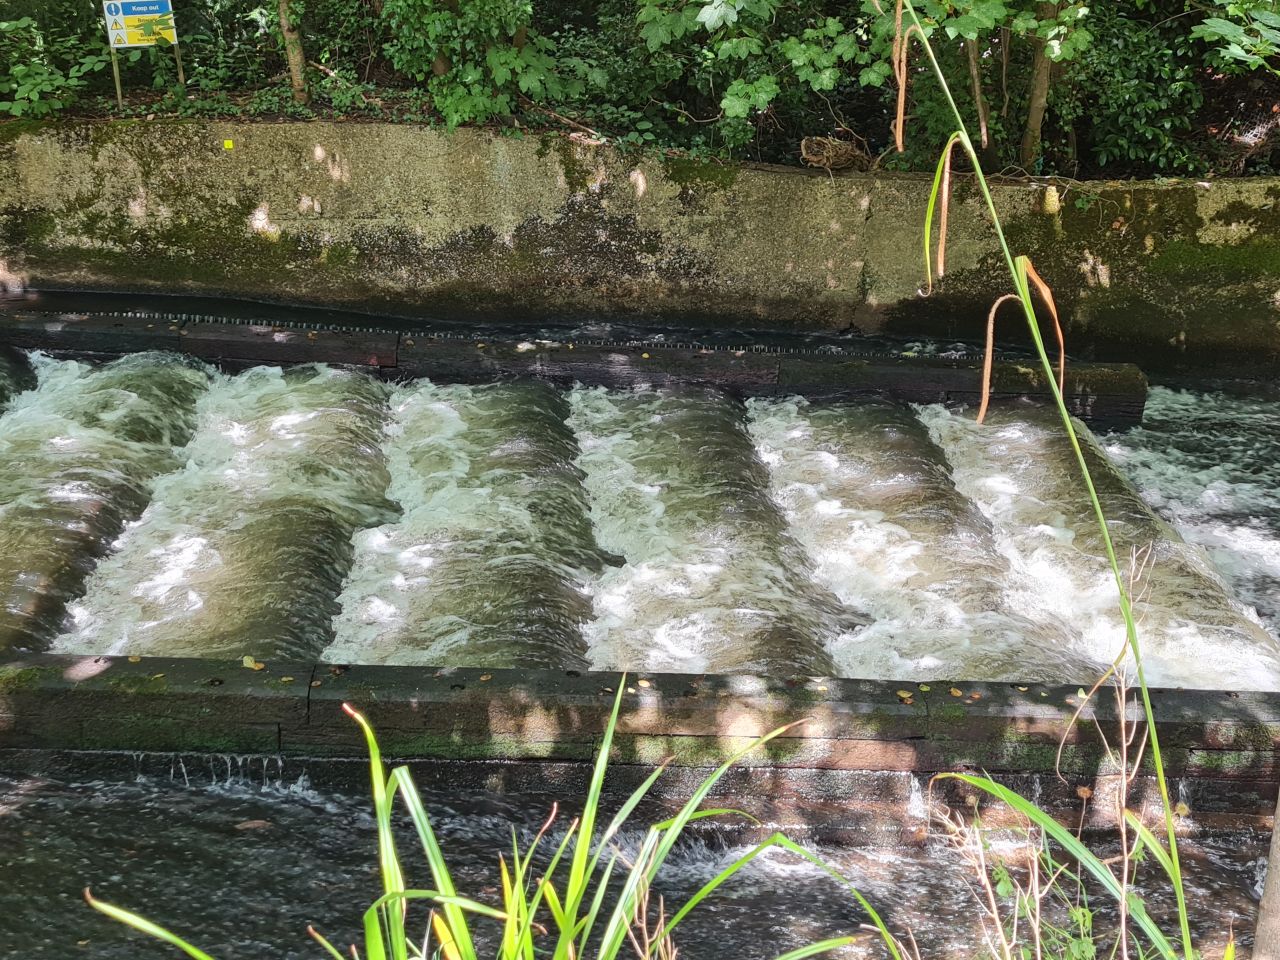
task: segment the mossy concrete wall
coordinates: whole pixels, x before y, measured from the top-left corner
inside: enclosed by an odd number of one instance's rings
[[[569,671],[363,666],[277,661],[247,669],[240,661],[40,655],[0,661],[0,770],[7,754],[28,750],[248,754],[343,761],[365,757],[364,737],[340,706],[355,703],[373,723],[385,754],[394,758],[469,764],[515,760],[537,765],[586,763],[595,755],[621,681],[624,685],[613,753],[631,786],[654,764],[667,759],[686,785],[726,759],[772,730],[802,720],[741,760],[736,789],[759,797],[843,801],[831,812],[839,821],[858,816],[850,792],[882,784],[900,790],[905,779],[875,774],[985,772],[1005,778],[1042,777],[1040,802],[1079,818],[1079,787],[1093,791],[1090,818],[1104,818],[1116,807],[1100,799],[1117,784],[1096,732],[1117,730],[1122,719],[1109,695],[1082,705],[1077,689],[1031,684],[938,683],[662,674],[630,675]],[[1280,697],[1267,693],[1159,690],[1152,693],[1167,774],[1178,779],[1199,823],[1267,816],[1274,810],[1280,761]],[[1144,778],[1131,792],[1131,808],[1155,812],[1154,784]],[[934,787],[963,805],[961,785],[943,782]],[[1142,734],[1141,710],[1131,702],[1124,717]]]
[[[37,287],[202,293],[342,305],[411,315],[658,316],[682,322],[980,338],[989,302],[1009,288],[994,239],[972,184],[959,184],[950,219],[947,278],[923,298],[920,234],[930,184],[918,176],[836,176],[790,169],[709,165],[660,157],[636,158],[561,138],[509,137],[390,124],[159,121],[55,124],[0,124],[0,281]],[[1017,252],[1027,252],[1054,288],[1067,320],[1068,347],[1079,355],[1161,365],[1280,367],[1280,179],[1206,183],[1096,183],[1053,188],[1029,184],[998,185],[995,194]],[[1019,320],[1008,319],[1007,335],[1017,337]]]

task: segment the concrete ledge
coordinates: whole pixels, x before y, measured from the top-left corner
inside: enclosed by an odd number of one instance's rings
[[[339,708],[351,701],[370,718],[388,757],[458,763],[535,760],[537,764],[581,764],[593,757],[620,679],[616,674],[271,663],[256,671],[241,664],[199,660],[38,655],[0,664],[0,750],[257,754],[352,763],[366,754],[358,729]],[[677,769],[695,770],[716,765],[758,736],[799,719],[807,720],[744,759],[735,781],[743,788],[763,776],[781,794],[836,800],[856,780],[895,784],[898,773],[927,777],[941,771],[983,771],[1010,777],[1040,776],[1057,804],[1074,805],[1076,784],[1104,784],[1110,774],[1095,731],[1117,726],[1114,698],[1106,691],[1076,717],[1077,691],[1040,685],[913,683],[820,679],[777,680],[743,676],[662,675],[628,677],[614,758],[625,767],[670,760]],[[1268,815],[1280,777],[1280,694],[1161,690],[1153,693],[1168,774],[1205,799],[1205,811],[1247,817]]]
[[[0,315],[0,345],[42,349],[61,356],[110,356],[150,349],[177,351],[233,367],[250,363],[335,363],[364,367],[387,376],[426,376],[438,382],[476,383],[530,376],[561,385],[709,384],[741,396],[800,395],[821,400],[881,394],[909,402],[973,403],[979,396],[981,361],[977,358],[948,359],[840,352],[738,349],[644,343],[509,341],[442,336],[432,332],[398,332],[371,324],[365,328],[323,329],[266,324],[221,322],[163,313],[122,316],[14,311]],[[1141,422],[1148,382],[1139,368],[1129,364],[1078,363],[1069,365],[1065,393],[1071,412],[1087,420],[1113,425]],[[993,397],[1050,397],[1043,369],[1029,361],[999,361],[993,367]]]

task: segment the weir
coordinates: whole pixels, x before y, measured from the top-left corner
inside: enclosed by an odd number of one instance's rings
[[[1044,375],[1022,357],[996,361],[992,421],[978,428],[964,405],[978,396],[979,361],[961,346],[930,355],[918,345],[806,344],[783,340],[675,344],[643,337],[605,341],[572,329],[462,331],[364,320],[258,317],[243,304],[232,318],[155,311],[13,312],[0,323],[4,502],[0,523],[7,567],[0,672],[0,748],[17,764],[33,749],[93,756],[219,752],[293,758],[316,776],[348,776],[363,746],[338,705],[350,700],[369,712],[391,757],[437,761],[513,784],[552,774],[570,783],[592,751],[617,684],[626,682],[619,753],[624,766],[670,758],[692,773],[776,726],[807,717],[733,781],[739,794],[767,770],[774,809],[799,811],[822,832],[848,827],[847,803],[827,808],[821,796],[899,802],[904,775],[967,769],[1054,781],[1047,801],[1064,815],[1108,778],[1094,725],[1120,722],[1099,699],[1076,717],[1083,688],[1120,652],[1089,508],[1071,482],[1072,462],[1043,407]],[[1274,801],[1280,701],[1280,652],[1203,556],[1156,516],[1091,438],[1086,451],[1139,582],[1149,677],[1170,687],[1216,687],[1220,692],[1158,691],[1170,774],[1204,786],[1203,820],[1264,818]],[[1071,409],[1100,428],[1141,417],[1147,381],[1134,366],[1069,364]]]

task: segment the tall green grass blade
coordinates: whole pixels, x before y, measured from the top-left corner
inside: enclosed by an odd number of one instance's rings
[[[1070,831],[1041,809],[1012,790],[987,778],[960,773],[944,773],[938,775],[939,779],[955,779],[982,790],[1027,818],[1057,843],[1091,875],[1117,902],[1129,902],[1129,895],[1111,870]],[[1162,958],[1176,960],[1177,953],[1144,908],[1131,911],[1132,917]]]
[[[545,900],[555,922],[561,933],[561,944],[568,937],[570,940],[572,931],[568,929],[568,923],[565,910],[553,885],[548,883],[543,886]]]
[[[446,861],[430,823],[430,819],[407,767],[399,767],[391,773],[391,782],[402,798],[421,843],[437,890],[444,896],[455,896],[457,891]],[[443,907],[442,912],[456,947],[463,960],[477,960],[466,916],[457,905],[450,904]]]
[[[392,812],[388,783],[379,745],[371,726],[363,715],[349,704],[343,703],[343,710],[355,720],[363,732],[369,754],[371,783],[374,802],[380,872],[383,882],[384,893],[394,893],[404,890],[404,879],[399,862],[391,820]],[[380,933],[384,925],[395,960],[404,960],[404,904],[397,904],[384,912],[383,923],[379,925],[378,950],[384,952],[383,956],[374,954],[374,943],[366,942],[366,948],[369,952],[369,960],[384,960],[385,953]]]
[[[621,897],[615,906],[602,941],[601,957],[607,960],[616,955],[622,944],[627,922],[634,907],[634,899],[642,883],[650,883],[663,864],[686,825],[696,817],[697,808],[729,769],[752,751],[768,743],[806,721],[800,720],[777,729],[761,737],[739,750],[724,762],[695,789],[692,795],[676,816],[651,829],[646,838],[642,853],[629,875]]]
[[[508,915],[504,912],[488,905],[480,903],[469,898],[458,896],[452,896],[436,895],[433,899],[440,904],[456,906],[465,911],[497,920],[506,920]]]
[[[932,267],[932,240],[933,224],[938,200],[942,187],[943,178],[949,155],[955,144],[960,138],[960,133],[953,133],[947,141],[940,155],[927,204],[923,237],[924,264],[926,280],[926,290],[931,291],[933,278]]]
[[[384,930],[386,910],[382,908],[370,908],[362,917],[366,953],[368,960],[386,960],[386,947],[384,939]]]
[[[1017,287],[1030,333],[1074,453],[1096,517],[1104,547],[1119,594],[1119,602],[1126,629],[1126,640],[1133,656],[1148,732],[1148,740],[1163,808],[1166,832],[1169,843],[1168,853],[1172,868],[1171,878],[1177,903],[1184,960],[1192,960],[1195,956],[1180,864],[1175,824],[1149,690],[1146,683],[1136,623],[1124,575],[1115,552],[1104,512],[1040,332],[1028,284],[1026,258],[1014,258],[1003,229],[990,188],[961,113],[911,0],[902,0],[902,9],[908,14],[957,125],[956,135],[971,163],[1007,267]]]
[[[661,831],[652,826],[647,833],[632,867],[628,872],[623,888],[613,909],[601,940],[599,960],[613,960],[618,954],[633,913],[638,892],[646,881],[646,867],[658,846]]]
[[[598,864],[604,849],[625,823],[655,783],[667,768],[667,761],[663,761],[628,798],[612,819],[598,841],[588,874],[592,874]]]
[[[599,861],[592,859],[591,854],[596,820],[598,815],[602,791],[623,696],[626,688],[626,673],[619,678],[613,707],[601,742],[580,821],[578,842],[575,846],[564,896],[564,909],[570,927],[575,924],[579,907],[586,894],[589,877],[588,867]],[[558,957],[563,955],[557,950]]]
[[[137,914],[96,899],[87,888],[83,893],[87,903],[94,909],[113,919],[138,931],[182,950],[193,960],[214,960],[208,954],[167,930]]]
[[[1172,881],[1175,875],[1173,864],[1167,852],[1160,842],[1132,811],[1125,809],[1124,814],[1125,819],[1138,834],[1141,846],[1151,851],[1156,860]]]
[[[578,956],[586,956],[588,934],[594,929],[611,878],[618,860],[615,854],[609,860],[600,876],[596,892],[591,904],[586,918],[587,922],[578,943]]]
[[[696,811],[685,820],[685,825],[699,820],[728,816],[735,816],[740,817],[754,824],[759,825],[761,821],[744,811],[734,808],[708,808],[710,809]],[[673,829],[678,819],[673,817],[667,821],[663,821],[655,825],[656,829],[664,830]]]

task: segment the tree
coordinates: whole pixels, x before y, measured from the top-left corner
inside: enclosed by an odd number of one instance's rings
[[[306,104],[311,101],[305,74],[306,60],[298,25],[291,15],[289,0],[278,0],[278,13],[290,78],[294,101],[299,104]]]

